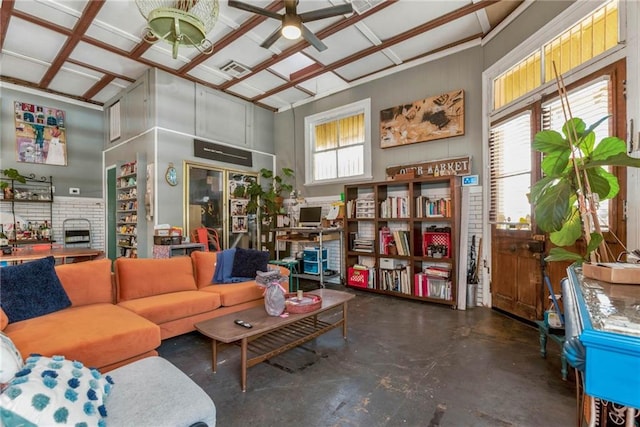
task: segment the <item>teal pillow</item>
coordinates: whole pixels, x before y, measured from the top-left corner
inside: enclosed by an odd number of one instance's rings
[[[0,276],[0,305],[11,323],[45,315],[71,306],[71,302],[55,271],[55,259],[52,256],[13,266],[3,267]]]
[[[6,427],[67,425],[76,426],[106,426],[106,418],[105,400],[111,390],[113,382],[109,376],[103,376],[99,371],[85,367],[80,362],[67,360],[62,356],[45,357],[37,355],[32,355],[26,359],[23,369],[18,372],[7,388],[0,396],[0,424]]]

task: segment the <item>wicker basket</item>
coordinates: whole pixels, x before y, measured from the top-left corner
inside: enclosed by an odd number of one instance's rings
[[[314,294],[306,293],[303,294],[303,301],[299,304],[296,293],[287,293],[285,296],[285,311],[289,313],[295,314],[299,314],[306,313],[314,311],[318,309],[322,306],[322,300],[320,296]]]

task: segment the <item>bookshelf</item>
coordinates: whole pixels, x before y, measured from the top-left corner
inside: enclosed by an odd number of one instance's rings
[[[455,307],[456,297],[457,260],[459,233],[459,211],[460,179],[454,175],[404,180],[348,185],[344,189],[346,204],[344,251],[348,274],[347,286],[366,291],[437,303]]]
[[[145,179],[145,168],[143,158],[139,155],[137,159],[120,165],[118,175],[116,179],[116,217],[117,257],[136,258],[146,256],[145,210],[144,203]]]

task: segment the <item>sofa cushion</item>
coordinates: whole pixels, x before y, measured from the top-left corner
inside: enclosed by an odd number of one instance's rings
[[[251,301],[257,300],[263,298],[264,288],[258,286],[255,281],[250,281],[233,284],[213,284],[200,289],[202,291],[212,293],[219,294],[221,305],[227,307],[236,305]]]
[[[33,352],[47,356],[62,355],[70,359],[80,360],[88,366],[100,368],[155,350],[160,344],[160,327],[124,308],[111,304],[102,303],[70,308],[28,320],[9,324],[4,331],[13,341],[24,358]]]
[[[111,390],[111,379],[102,375],[98,370],[86,368],[81,362],[66,360],[63,356],[45,357],[33,355],[27,359],[24,367],[12,381],[6,391],[0,395],[2,425],[8,426],[29,425],[102,425],[106,416],[105,401]],[[21,422],[26,419],[30,424]]]
[[[55,262],[54,257],[48,257],[13,266],[3,267],[0,276],[0,284],[1,306],[8,318],[10,323],[16,322],[48,314],[71,306],[71,302],[57,276],[54,268]]]
[[[57,275],[71,301],[73,306],[83,305],[95,303],[115,303],[111,267],[113,262],[109,259],[97,260],[75,263],[57,265],[55,268]]]
[[[268,251],[262,251],[254,249],[249,249],[237,248],[235,254],[233,263],[232,276],[234,278],[244,278],[247,280],[255,279],[257,271],[268,271],[268,263],[270,255]]]
[[[0,333],[0,384],[8,383],[15,375],[18,371],[22,369],[24,363],[21,354],[15,346],[10,337],[1,332]]]
[[[199,288],[205,287],[212,283],[212,281],[217,263],[217,257],[220,252],[209,252],[195,251],[190,254],[197,286]]]
[[[195,282],[191,260],[187,257],[175,257],[164,259],[141,259],[118,258],[115,262],[115,272],[117,288],[117,302],[180,291],[197,290]]]
[[[220,295],[195,291],[182,291],[168,294],[164,294],[120,302],[118,306],[123,307],[159,325],[163,323],[215,310],[221,305]]]

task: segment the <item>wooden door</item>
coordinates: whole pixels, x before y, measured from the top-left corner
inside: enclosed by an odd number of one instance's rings
[[[532,320],[539,319],[544,311],[543,298],[543,282],[541,270],[539,247],[543,244],[533,239],[530,231],[508,230],[499,230],[495,224],[492,228],[492,264],[491,273],[492,303],[493,307],[525,319]]]

